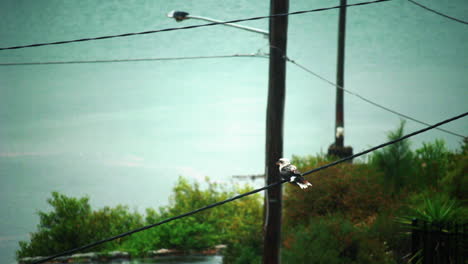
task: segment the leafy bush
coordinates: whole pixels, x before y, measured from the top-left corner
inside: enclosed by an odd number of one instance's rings
[[[161,247],[185,249],[207,248],[219,244],[224,244],[228,246],[224,256],[224,263],[253,263],[261,259],[262,243],[262,201],[258,193],[241,199],[191,216],[162,226],[161,234]],[[228,198],[240,193],[251,191],[252,187],[235,185],[228,191],[221,185],[206,179],[207,188],[203,191],[198,183],[190,184],[185,178],[180,178],[174,189],[170,205],[159,209],[159,214],[155,211],[148,212],[147,221],[153,222],[160,219],[190,211]]]
[[[52,197],[46,201],[53,207],[54,211],[49,213],[39,212],[40,220],[39,231],[31,234],[31,243],[20,241],[20,248],[17,253],[17,257],[34,256],[40,253],[42,255],[48,255],[75,247],[87,242],[87,237],[88,231],[85,223],[92,213],[87,197],[79,199],[73,198],[69,198],[56,192],[52,192]]]
[[[465,139],[460,151],[452,152],[448,150],[442,140],[425,143],[419,149],[412,151],[408,139],[392,145],[371,154],[367,163],[341,164],[307,176],[313,187],[304,191],[288,184],[286,188],[284,212],[284,259],[289,263],[384,263],[403,260],[411,250],[411,237],[405,233],[406,229],[401,225],[401,221],[408,223],[412,218],[416,217],[432,224],[461,221],[468,218],[468,177],[468,139]],[[307,171],[330,162],[326,157],[320,156],[293,157],[293,162],[302,171]],[[403,137],[404,122],[396,130],[388,134],[389,141]],[[365,258],[366,254],[375,258],[370,260]]]
[[[321,263],[339,264],[344,263],[393,263],[390,256],[386,254],[384,245],[376,239],[369,236],[364,229],[357,227],[341,216],[325,216],[327,217],[312,218],[308,224],[299,224],[292,229],[287,236],[284,244],[283,257],[285,263],[306,263],[308,264]]]
[[[462,216],[463,209],[456,200],[449,198],[445,193],[432,193],[430,197],[424,193],[422,194],[418,194],[413,197],[414,202],[410,204],[404,216],[398,218],[399,222],[405,224],[410,225],[412,219],[422,220],[434,226],[442,226],[451,223],[459,222],[464,220]]]
[[[147,255],[149,251],[155,250],[160,248],[161,242],[160,231],[156,228],[145,230],[145,231],[133,234],[122,242],[119,246],[113,249],[116,250],[128,252],[132,256],[138,256],[143,257]]]
[[[384,188],[379,183],[379,173],[366,164],[357,164],[344,163],[310,175],[307,179],[314,185],[305,191],[299,189],[294,185],[287,184],[284,200],[284,216],[285,226],[303,221],[309,217],[322,216],[339,213],[354,223],[365,223],[372,222],[378,212],[384,207],[392,207],[391,198],[384,192]],[[309,157],[309,161],[293,157],[293,163],[299,165],[298,168],[302,171],[306,171],[325,164],[324,161]]]
[[[170,204],[157,210],[148,208],[145,219],[139,214],[135,212],[129,212],[128,207],[119,205],[113,208],[107,207],[94,211],[89,204],[89,198],[73,198],[54,192],[48,202],[52,207],[52,212],[39,212],[40,218],[40,223],[36,232],[31,233],[31,241],[20,241],[20,248],[17,252],[17,258],[50,255],[84,245],[169,218],[228,198],[238,193],[243,193],[252,190],[247,186],[232,186],[228,189],[218,184],[206,179],[207,188],[202,189],[198,183],[190,183],[185,179],[181,177],[174,188]],[[225,257],[225,263],[247,263],[243,260],[259,261],[261,254],[262,208],[259,194],[246,197],[240,200],[199,213],[120,239],[105,244],[101,246],[89,249],[95,251],[105,251],[120,250],[129,252],[133,256],[145,256],[149,251],[163,248],[179,249],[186,251],[204,249],[220,244],[227,244],[228,248]]]
[[[394,221],[396,216],[406,220],[416,217],[433,223],[467,219],[468,183],[468,140],[464,140],[461,151],[453,153],[447,150],[442,140],[425,144],[413,153],[407,140],[390,146],[372,155],[367,163],[344,163],[307,176],[313,187],[303,191],[292,184],[287,184],[284,199],[283,229],[284,259],[286,263],[391,263],[391,256],[399,260],[409,252],[409,237],[403,235],[401,225]],[[108,207],[93,211],[89,204],[89,198],[73,198],[54,192],[48,202],[52,207],[51,212],[39,212],[40,220],[37,231],[31,234],[30,241],[21,241],[17,257],[49,255],[109,237],[139,227],[157,222],[251,190],[249,186],[221,185],[207,179],[202,188],[199,183],[189,181],[181,177],[174,188],[169,205],[157,209],[147,208],[145,217],[135,212],[130,212],[126,206]],[[228,245],[223,261],[228,264],[260,263],[262,251],[262,200],[260,194],[256,194],[130,236],[92,249],[96,251],[124,250],[135,256],[144,256],[148,251],[164,248],[172,248],[187,251],[208,248],[218,244]],[[307,171],[330,162],[323,154],[317,156],[293,157],[293,162],[302,171]],[[390,140],[403,136],[403,121],[397,130],[389,134]]]
[[[445,145],[445,142],[441,140],[435,140],[432,144],[431,142],[427,143],[425,142],[421,148],[416,150],[416,164],[418,165],[417,172],[420,181],[423,185],[438,188],[440,181],[446,174],[449,163],[449,153]]]
[[[460,203],[466,207],[468,204],[468,164],[468,139],[465,138],[460,151],[456,153],[449,153],[449,162],[448,171],[445,176],[441,181],[441,189],[455,199],[461,202]]]
[[[375,233],[367,230],[368,226],[372,225],[380,213],[398,207],[398,203],[386,192],[381,184],[382,173],[378,172],[373,166],[361,163],[354,164],[348,163],[347,162],[310,175],[307,179],[314,185],[305,191],[288,184],[286,187],[284,207],[284,251],[283,256],[286,263],[392,263],[392,254],[387,253],[383,241]],[[321,156],[315,157],[308,156],[303,158],[293,157],[292,163],[297,164],[300,171],[307,171],[327,163],[327,159]]]
[[[407,259],[406,257],[410,256],[410,243],[411,239],[407,231],[412,229],[411,222],[414,219],[422,220],[432,227],[443,226],[448,223],[463,222],[468,216],[468,211],[466,205],[466,192],[468,184],[466,177],[468,171],[467,140],[465,140],[460,151],[451,152],[446,149],[444,141],[436,140],[431,143],[423,143],[423,146],[415,151],[416,155],[415,162],[415,170],[417,174],[418,188],[412,188],[412,192],[407,193],[401,207],[388,217],[395,223],[373,227],[378,230],[380,237],[389,243],[397,259]],[[382,222],[391,222],[387,219]]]
[[[378,238],[379,241],[383,241],[386,247],[389,252],[393,257],[393,259],[400,263],[400,260],[406,257],[408,253],[411,248],[411,237],[406,234],[402,228],[401,224],[395,221],[395,217],[399,212],[399,210],[385,211],[379,214],[373,224],[369,226],[369,234],[374,237]]]
[[[209,210],[160,226],[161,247],[183,249],[181,250],[208,248],[218,244],[228,244],[232,245],[238,243],[242,237],[248,237],[254,234],[261,235],[262,213],[262,207],[259,195],[252,195],[241,199]],[[227,190],[222,185],[210,181],[207,177],[206,182],[207,187],[203,191],[198,183],[190,184],[185,178],[179,178],[179,180],[174,188],[174,192],[169,205],[161,208],[158,211],[150,209],[147,210],[147,222],[153,223],[169,217],[191,211],[228,198],[233,196],[238,193],[243,193],[252,190],[250,187],[231,186],[231,190]]]
[[[39,211],[40,221],[37,232],[31,233],[31,237],[30,242],[21,241],[19,244],[20,248],[17,252],[17,258],[31,256],[46,255],[50,255],[77,247],[123,232],[141,225],[142,223],[140,214],[134,213],[129,213],[127,207],[119,206],[112,208],[106,207],[97,211],[92,211],[88,197],[84,197],[79,199],[66,196],[57,192],[53,192],[51,197],[47,201],[54,209],[49,213]],[[118,242],[113,242],[94,249],[103,250],[115,247]]]
[[[413,165],[415,157],[410,148],[410,144],[408,140],[403,140],[377,151],[374,151],[370,158],[370,163],[383,173],[382,184],[386,186],[385,190],[392,195],[397,195],[405,187],[417,184]],[[400,126],[394,131],[389,133],[388,136],[389,141],[401,138],[404,134],[404,128],[405,122],[401,121]]]

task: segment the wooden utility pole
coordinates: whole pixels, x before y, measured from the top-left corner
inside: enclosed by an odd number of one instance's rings
[[[346,8],[347,0],[340,0],[339,18],[338,39],[337,65],[336,82],[339,87],[344,87],[344,70],[345,48],[346,24]],[[336,91],[336,118],[335,133],[336,131],[335,140],[335,145],[338,147],[344,147],[344,133],[339,133],[340,127],[344,130],[344,100],[343,95],[344,90],[337,88]]]
[[[283,122],[285,98],[286,60],[288,16],[270,17],[269,30],[270,34],[269,36],[270,50],[268,96],[266,126],[266,163],[265,168],[266,184],[271,184],[281,180],[276,162],[283,154]],[[280,264],[281,229],[282,207],[282,186],[280,185],[267,190],[265,196],[265,220],[264,245],[263,264]],[[283,13],[287,13],[289,9],[289,0],[270,0],[270,15]]]
[[[339,18],[338,33],[338,44],[337,67],[336,83],[338,87],[336,89],[336,108],[335,131],[335,142],[329,147],[328,151],[328,155],[338,156],[336,157],[343,158],[352,155],[353,151],[351,147],[344,147],[344,92],[342,88],[344,88],[344,71],[345,49],[346,21],[346,10],[347,0],[340,0]]]

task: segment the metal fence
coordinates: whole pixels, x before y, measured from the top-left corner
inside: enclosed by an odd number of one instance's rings
[[[412,235],[411,239],[412,251],[412,255],[410,263],[414,264],[418,263],[425,264],[464,264],[468,263],[468,235],[466,231],[467,223],[461,224],[451,223],[440,225],[431,224],[421,220],[414,219],[412,222]]]

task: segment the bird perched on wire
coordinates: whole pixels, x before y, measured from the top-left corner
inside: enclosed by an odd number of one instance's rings
[[[283,179],[287,179],[291,183],[296,183],[301,189],[305,189],[309,187],[307,186],[312,186],[312,184],[306,180],[304,178],[299,171],[298,171],[296,166],[290,163],[290,161],[286,158],[280,158],[276,163],[276,165],[279,165],[280,176],[281,175]]]

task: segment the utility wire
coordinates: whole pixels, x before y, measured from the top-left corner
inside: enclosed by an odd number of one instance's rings
[[[181,218],[186,217],[211,208],[225,204],[244,197],[285,183],[289,181],[288,179],[284,179],[277,182],[233,197],[186,213],[166,219],[157,223],[149,225],[123,233],[112,237],[95,242],[51,256],[35,262],[34,264],[39,264],[62,256],[69,255],[73,253],[91,248],[104,243],[136,233],[142,231],[167,223]],[[466,111],[465,113],[458,115],[417,131],[413,132],[402,137],[379,145],[348,157],[335,161],[323,166],[313,169],[302,174],[302,177],[316,172],[339,164],[384,147],[398,142],[424,132],[442,125],[464,117],[468,114]]]
[[[7,47],[0,48],[0,50],[6,50],[26,48],[43,46],[50,45],[57,45],[70,43],[77,42],[81,42],[114,38],[134,36],[137,35],[144,35],[163,32],[188,29],[218,25],[223,24],[234,23],[246,21],[250,21],[263,19],[293,15],[315,12],[323,11],[341,8],[341,4],[337,6],[299,11],[287,13],[275,14],[266,16],[250,17],[252,18],[239,19],[221,22],[216,22],[189,26],[168,28],[134,33],[128,33],[116,35],[110,35],[98,37],[77,39],[73,40],[61,41],[44,43],[40,43],[27,45]],[[390,0],[376,0],[346,5],[346,7],[359,6],[377,3],[381,2],[392,1]]]
[[[389,145],[394,144],[398,142],[416,135],[427,131],[435,128],[439,126],[456,120],[464,117],[468,115],[468,111],[464,113],[456,116],[427,127],[416,131],[406,135],[402,137],[379,145],[358,153],[341,159],[311,170],[301,174],[303,176],[322,170],[336,165],[343,162],[353,159],[371,152]]]
[[[62,61],[35,62],[29,62],[7,63],[0,63],[0,66],[12,66],[33,65],[40,65],[63,64],[79,64],[102,63],[113,63],[132,62],[155,61],[161,61],[184,60],[207,59],[223,58],[242,57],[267,57],[267,55],[260,54],[256,54],[252,53],[253,54],[241,54],[223,55],[201,56],[176,57],[163,57],[145,58],[121,59],[99,60],[84,60]]]
[[[384,110],[392,113],[401,117],[415,122],[427,126],[431,126],[430,124],[407,115],[397,111],[389,108],[373,101],[364,97],[357,93],[350,90],[346,89],[339,85],[334,83],[331,81],[323,77],[302,65],[293,60],[289,58],[286,58],[287,60],[303,70],[330,84],[335,87],[342,90],[347,93],[353,95],[366,102],[380,108]],[[441,128],[438,127],[434,129],[465,139],[466,136]]]
[[[435,10],[421,4],[413,0],[407,0],[413,4],[418,6],[429,11],[444,17],[460,23],[467,24],[468,24],[468,22],[451,16],[447,15]]]
[[[257,52],[259,53],[243,54],[222,55],[200,56],[176,57],[163,57],[147,58],[125,59],[99,60],[86,60],[64,61],[35,62],[4,63],[0,63],[0,66],[13,66],[36,65],[70,64],[80,64],[103,63],[115,63],[132,62],[155,61],[189,60],[202,59],[230,58],[237,57],[249,57],[268,58],[268,54]],[[346,89],[321,76],[290,58],[286,57],[287,61],[291,62],[298,67],[324,81],[342,90],[386,111],[387,111],[399,116],[427,126],[431,126],[428,123],[421,121],[409,116],[391,109],[375,102],[360,95],[359,94]],[[465,136],[440,128],[435,128],[446,133],[463,138],[467,138]]]

